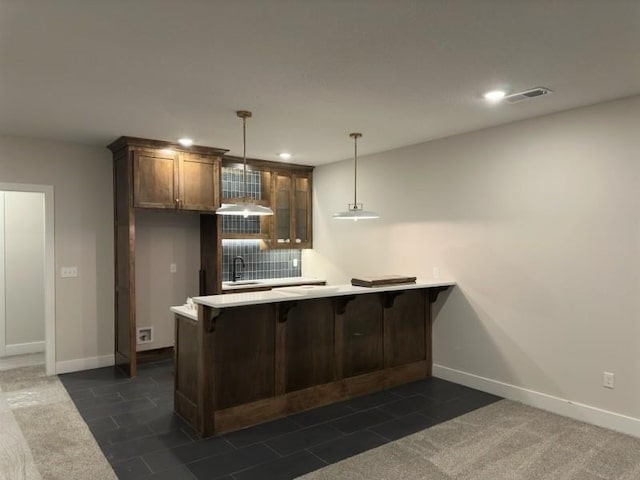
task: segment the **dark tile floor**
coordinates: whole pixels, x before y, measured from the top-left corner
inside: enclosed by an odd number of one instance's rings
[[[165,360],[140,365],[138,378],[128,379],[111,367],[61,375],[60,378],[113,468],[120,479],[199,479],[249,480],[290,479],[427,428],[496,401],[498,397],[439,379],[433,378],[304,412],[231,433],[206,439],[198,439],[191,428],[173,412],[173,362]]]

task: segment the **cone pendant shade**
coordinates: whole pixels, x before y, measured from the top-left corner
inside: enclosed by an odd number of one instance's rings
[[[363,204],[357,202],[357,140],[363,135],[360,133],[351,133],[350,137],[354,139],[354,202],[348,204],[347,210],[333,214],[332,217],[337,220],[351,220],[355,221],[362,220],[375,219],[380,218],[376,212],[364,210]]]

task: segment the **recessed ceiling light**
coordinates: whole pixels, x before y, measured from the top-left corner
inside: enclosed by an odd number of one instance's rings
[[[185,147],[191,147],[193,144],[193,139],[189,138],[180,138],[179,140],[178,138],[178,143]]]
[[[501,90],[494,90],[488,92],[483,95],[485,99],[491,102],[497,102],[501,100],[505,97],[506,94],[507,93]]]
[[[279,153],[279,157],[284,160],[287,160],[291,158],[293,156],[289,153],[283,152],[284,153]]]

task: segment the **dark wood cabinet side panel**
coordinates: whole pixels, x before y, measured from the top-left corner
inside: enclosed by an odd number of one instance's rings
[[[359,375],[383,368],[383,308],[377,294],[362,294],[357,296],[347,306],[343,317],[344,339],[344,364],[343,371],[344,377]]]
[[[426,336],[425,308],[426,298],[423,290],[406,290],[396,297],[392,308],[385,310],[385,315],[390,317],[390,323],[392,352],[391,365],[396,366],[423,360],[426,358],[426,346],[425,342]]]
[[[115,278],[117,287],[122,288],[130,288],[131,273],[131,259],[129,254],[130,240],[130,227],[128,223],[123,225],[116,225],[116,274]]]
[[[116,309],[115,338],[115,349],[116,355],[120,355],[124,359],[130,362],[133,356],[135,356],[135,350],[131,350],[132,339],[131,336],[131,323],[130,310],[131,306],[130,291],[128,288],[117,288],[116,293]],[[122,368],[123,361],[117,365],[130,374],[130,367]]]
[[[129,160],[129,151],[125,149],[114,155],[114,204],[115,212],[114,219],[117,224],[128,223],[128,211],[130,207],[130,193],[131,189],[130,182],[130,178],[131,168]]]
[[[286,391],[289,392],[333,381],[335,373],[334,354],[334,324],[332,299],[322,299],[299,301],[296,306],[289,311],[288,318],[286,322],[287,329],[286,338]]]
[[[135,236],[134,222],[135,216],[131,199],[132,185],[132,170],[129,150],[125,148],[114,153],[114,224],[115,296],[114,321],[115,327],[114,344],[116,366],[126,374],[133,377],[137,372],[135,332],[135,262],[134,258]]]
[[[275,304],[267,304],[225,309],[216,322],[214,337],[214,356],[215,384],[221,386],[215,390],[215,405],[217,410],[273,396],[275,392]]]
[[[201,284],[199,288],[199,295],[212,295],[222,293],[221,288],[221,283],[222,275],[219,266],[221,263],[221,250],[218,239],[220,231],[219,225],[220,221],[218,216],[214,214],[200,214],[200,258],[201,264],[200,268],[202,272],[201,277]]]
[[[180,393],[187,399],[196,404],[198,400],[197,390],[198,374],[197,322],[187,318],[177,315],[176,318],[175,355],[181,359],[176,365],[175,376],[175,390]]]

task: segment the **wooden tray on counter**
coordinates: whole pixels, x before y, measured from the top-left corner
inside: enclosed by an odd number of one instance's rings
[[[351,284],[355,286],[372,287],[376,287],[392,285],[416,283],[416,276],[386,275],[384,276],[353,278],[351,280]]]

